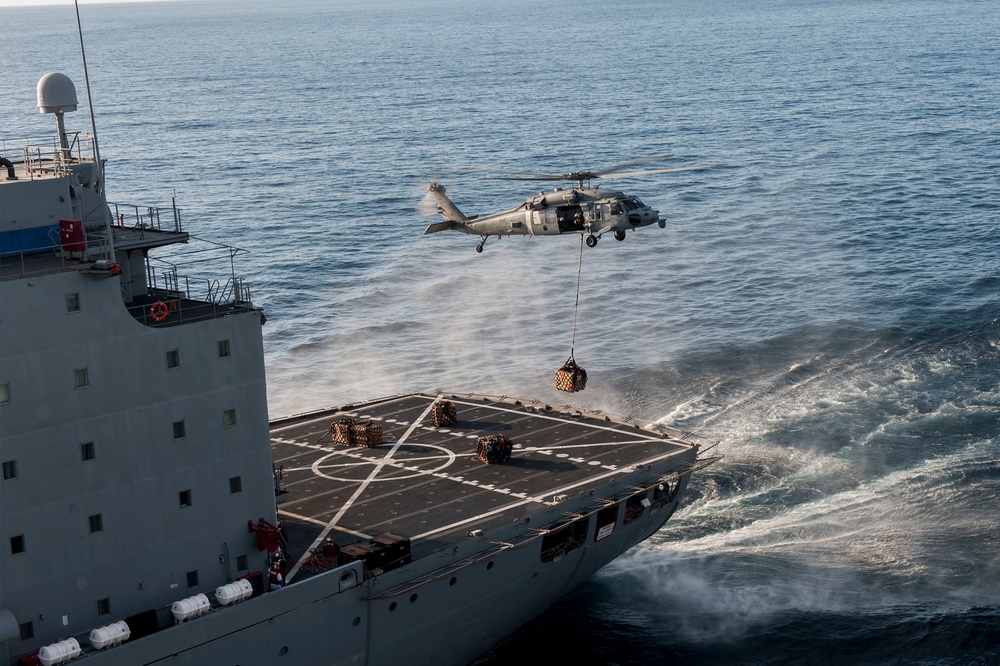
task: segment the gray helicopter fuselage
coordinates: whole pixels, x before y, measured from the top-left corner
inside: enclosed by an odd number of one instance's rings
[[[451,229],[483,237],[511,235],[554,235],[566,233],[590,234],[598,237],[610,231],[622,234],[627,231],[660,222],[659,211],[644,204],[637,197],[618,191],[589,187],[542,192],[528,199],[515,209],[479,217],[465,217],[445,194],[443,186],[435,183],[428,189],[437,201],[439,211],[447,222],[430,225],[424,234]]]

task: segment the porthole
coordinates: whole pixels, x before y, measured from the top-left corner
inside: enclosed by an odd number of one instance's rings
[[[412,593],[409,600],[411,604],[412,603],[416,601],[418,596],[416,593]]]
[[[395,610],[397,606],[397,603],[395,602],[391,602],[389,606],[389,611],[391,612]]]
[[[360,624],[361,620],[360,616],[356,616],[353,620],[352,622],[352,626],[356,627]]]
[[[486,568],[489,570],[493,568],[494,564],[494,562],[493,561],[489,561]]]
[[[289,650],[288,646],[282,646],[279,650],[279,656],[283,657],[287,655]]]
[[[449,582],[449,585],[454,586],[457,582],[457,577],[452,577]]]

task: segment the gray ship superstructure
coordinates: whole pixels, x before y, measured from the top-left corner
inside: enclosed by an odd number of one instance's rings
[[[57,136],[49,141],[4,141],[0,146],[0,501],[0,664],[284,664],[466,664],[481,656],[596,570],[658,530],[674,512],[692,471],[715,460],[671,428],[536,402],[474,395],[416,394],[394,396],[267,422],[261,311],[253,306],[249,287],[231,269],[240,250],[215,244],[220,274],[184,275],[185,253],[199,253],[189,268],[202,271],[204,254],[184,229],[178,208],[107,203],[100,162],[86,135],[66,132],[63,116],[78,104],[74,84],[62,74],[47,74],[38,85],[39,108],[55,116]],[[511,458],[499,464],[485,464],[476,453],[480,439],[500,434],[513,444]],[[445,425],[434,425],[444,403],[458,415]]]

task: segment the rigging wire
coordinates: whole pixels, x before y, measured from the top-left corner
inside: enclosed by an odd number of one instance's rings
[[[99,147],[94,110],[82,32],[82,25],[78,0],[74,0],[78,29],[79,40],[87,94],[94,145],[94,153],[99,174],[98,193],[106,203],[106,191],[104,163],[101,158]],[[114,238],[110,209],[107,205],[104,205],[106,234],[108,249],[107,253],[111,260],[115,259]]]
[[[578,276],[576,290],[576,296],[574,310],[574,315],[572,336],[570,360],[574,360],[575,344],[579,306],[580,289],[582,273],[582,265],[584,242],[584,235],[580,234],[580,252],[578,270]]]

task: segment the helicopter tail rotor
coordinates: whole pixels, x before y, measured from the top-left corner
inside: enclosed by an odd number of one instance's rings
[[[466,223],[468,219],[447,196],[445,186],[434,180],[428,187],[428,193],[434,200],[437,206],[437,210],[442,216],[446,220],[453,223]]]

